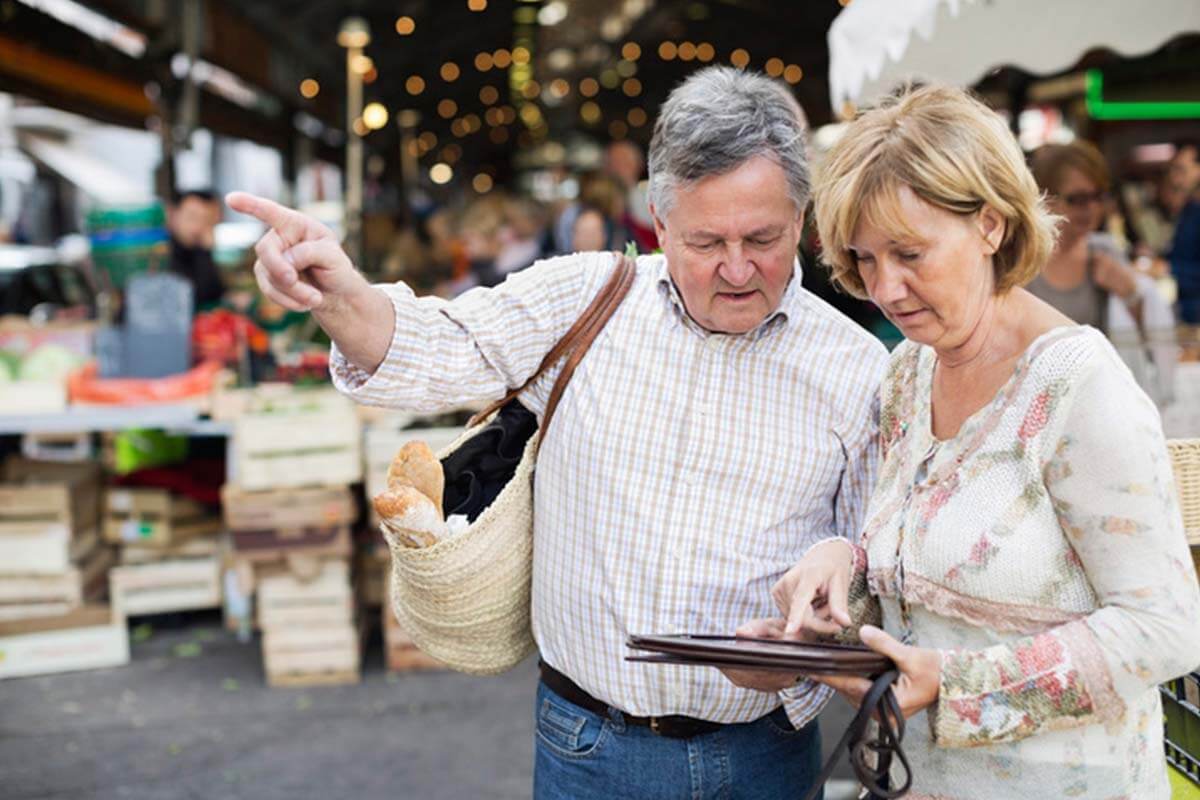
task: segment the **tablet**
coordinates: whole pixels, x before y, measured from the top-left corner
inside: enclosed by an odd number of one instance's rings
[[[894,668],[893,662],[886,657],[862,646],[745,637],[692,634],[673,635],[631,635],[627,643],[630,648],[674,657],[672,661],[654,660],[650,663],[682,663],[752,669],[769,668],[798,672],[874,675]]]

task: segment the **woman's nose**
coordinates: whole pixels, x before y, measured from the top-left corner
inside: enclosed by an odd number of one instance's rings
[[[907,287],[901,271],[886,261],[875,270],[873,279],[868,287],[868,292],[876,304],[882,306],[889,305],[904,299],[907,294]]]

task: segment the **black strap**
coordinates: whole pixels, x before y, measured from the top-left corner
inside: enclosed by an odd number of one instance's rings
[[[891,687],[899,676],[899,671],[891,670],[875,678],[857,713],[834,749],[804,800],[815,800],[831,776],[843,751],[848,752],[851,764],[859,781],[867,790],[870,800],[892,800],[906,794],[911,787],[912,779],[909,762],[900,745],[904,735],[905,720]],[[890,788],[889,776],[893,755],[903,764],[905,777],[902,787]],[[872,716],[877,716],[879,734],[873,739],[864,738]],[[876,754],[875,767],[867,763],[868,753]]]

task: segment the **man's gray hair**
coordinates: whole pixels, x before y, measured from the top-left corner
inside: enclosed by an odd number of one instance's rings
[[[723,66],[714,66],[697,71],[671,92],[657,118],[649,153],[649,198],[661,220],[670,211],[678,187],[712,175],[724,174],[734,170],[751,158],[762,155],[778,163],[786,175],[789,193],[798,210],[804,210],[812,193],[805,143],[806,120],[800,105],[783,85],[760,74]]]

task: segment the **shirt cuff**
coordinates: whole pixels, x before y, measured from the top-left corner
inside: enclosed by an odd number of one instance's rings
[[[356,366],[346,359],[335,343],[331,343],[329,369],[333,386],[339,391],[357,402],[366,403],[379,403],[379,393],[385,389],[383,375],[385,366],[392,360],[400,330],[400,322],[404,317],[402,303],[396,292],[388,290],[394,286],[385,284],[377,284],[373,286],[384,293],[392,304],[393,312],[393,335],[388,347],[388,352],[373,373]]]
[[[800,730],[816,718],[826,705],[833,693],[831,688],[804,677],[794,686],[779,691],[778,695],[782,701],[790,722],[796,730]]]

